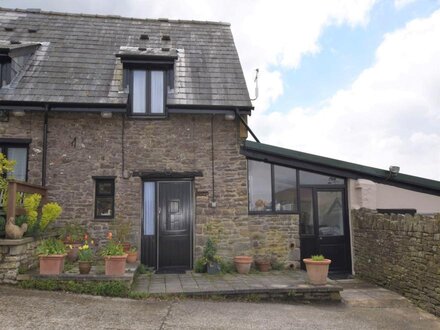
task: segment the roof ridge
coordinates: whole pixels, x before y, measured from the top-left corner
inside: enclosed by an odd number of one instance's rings
[[[227,22],[215,21],[188,20],[161,18],[154,19],[152,18],[142,18],[130,17],[115,15],[88,14],[84,13],[72,13],[64,12],[48,11],[32,9],[8,8],[0,7],[0,11],[19,12],[39,15],[38,14],[61,16],[83,17],[92,18],[106,18],[115,19],[136,21],[155,22],[161,22],[190,24],[213,25],[230,26],[231,24]]]

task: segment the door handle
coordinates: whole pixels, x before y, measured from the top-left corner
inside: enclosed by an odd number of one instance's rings
[[[319,239],[320,240],[322,240],[324,238],[320,236]]]
[[[161,208],[159,206],[158,210],[158,214],[162,213],[161,212]]]

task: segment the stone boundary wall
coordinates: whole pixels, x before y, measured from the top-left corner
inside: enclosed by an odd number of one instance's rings
[[[440,317],[440,214],[433,216],[387,215],[366,209],[352,210],[354,258],[355,275],[390,289],[404,295],[420,307]]]
[[[40,241],[30,237],[26,238],[14,240],[8,239],[0,239],[0,283],[10,283],[14,284],[17,283],[17,277],[21,271],[25,271],[37,267],[39,261],[36,252],[36,248]]]

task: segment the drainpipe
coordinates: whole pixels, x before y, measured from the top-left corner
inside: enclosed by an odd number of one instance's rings
[[[47,164],[46,166],[47,160],[47,147],[48,127],[48,117],[49,105],[46,105],[45,108],[44,118],[43,133],[43,141],[42,162],[42,180],[41,184],[44,188],[46,185],[46,172]]]

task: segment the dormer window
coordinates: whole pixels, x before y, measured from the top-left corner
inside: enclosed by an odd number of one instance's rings
[[[173,93],[174,83],[174,63],[178,58],[176,49],[164,48],[132,47],[125,46],[120,48],[120,52],[116,56],[120,58],[124,69],[123,82],[123,87],[129,94],[129,111],[131,116],[136,117],[165,117],[167,111],[166,106],[168,93]]]
[[[4,86],[9,84],[11,80],[11,60],[10,58],[5,56],[6,57],[0,57],[0,88]]]
[[[130,88],[131,104],[132,115],[139,115],[143,116],[148,115],[154,116],[155,115],[165,115],[166,89],[166,75],[164,70],[147,70],[133,69],[131,72],[131,84]]]

